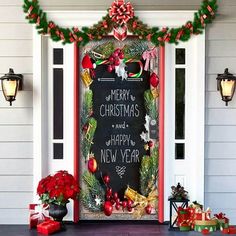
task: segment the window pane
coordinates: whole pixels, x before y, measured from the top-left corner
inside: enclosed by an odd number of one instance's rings
[[[63,143],[54,143],[53,146],[53,159],[63,159]]]
[[[55,48],[57,49],[53,49],[53,64],[56,65],[62,65],[63,63],[63,49],[59,49]]]
[[[177,68],[176,71],[176,95],[175,99],[176,103],[175,112],[175,138],[178,139],[184,139],[185,133],[185,69],[183,68]]]
[[[59,69],[57,68],[53,70],[53,138],[56,139],[63,139],[63,69]]]
[[[179,64],[185,64],[185,49],[180,48],[176,48],[176,62],[177,66]]]
[[[185,145],[183,144],[175,144],[175,159],[177,160],[181,160],[185,159],[185,150],[184,152]]]

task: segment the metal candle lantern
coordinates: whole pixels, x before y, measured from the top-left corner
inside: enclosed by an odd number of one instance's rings
[[[12,106],[12,102],[16,100],[17,91],[22,89],[22,85],[23,75],[19,74],[15,74],[13,69],[9,69],[9,73],[5,74],[1,79],[2,88],[5,99],[10,102],[10,106]]]
[[[222,99],[222,100],[226,102],[226,106],[228,106],[228,102],[232,100],[235,91],[236,81],[236,77],[232,74],[228,72],[228,68],[226,68],[224,74],[218,74],[217,81],[217,90],[220,91]]]

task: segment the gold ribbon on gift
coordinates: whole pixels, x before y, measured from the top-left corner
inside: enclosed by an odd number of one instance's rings
[[[210,226],[218,224],[217,223],[216,219],[213,219],[209,220],[195,220],[195,225],[206,226]]]
[[[135,206],[136,206],[133,214],[135,218],[139,219],[145,214],[145,210],[146,206],[150,204],[154,209],[156,205],[158,198],[158,193],[156,188],[151,191],[147,197],[144,196],[140,194],[139,193],[128,186],[125,192],[124,196],[128,199],[132,200],[133,201]]]

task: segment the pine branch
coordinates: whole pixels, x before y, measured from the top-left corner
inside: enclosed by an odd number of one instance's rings
[[[140,168],[140,191],[142,195],[147,196],[154,188],[157,182],[158,166],[158,158],[159,156],[157,146],[155,146],[152,152],[151,156],[144,156],[142,159],[141,165]]]
[[[113,22],[108,13],[97,23],[90,27],[83,27],[79,31],[77,27],[69,28],[64,28],[55,24],[53,21],[48,21],[46,15],[41,8],[38,0],[24,0],[23,10],[27,15],[26,17],[29,22],[36,24],[37,31],[41,34],[49,34],[52,40],[56,41],[60,41],[64,44],[77,42],[78,46],[82,45],[83,46],[92,40],[99,40],[110,33],[117,24]],[[215,17],[218,7],[217,0],[203,0],[200,8],[194,17],[193,21],[188,21],[185,25],[175,28],[168,29],[163,27],[160,31],[158,27],[150,27],[142,22],[139,18],[135,16],[127,22],[128,31],[137,36],[141,39],[151,41],[156,46],[163,46],[166,42],[178,44],[179,41],[187,41],[193,34],[196,35],[202,33],[207,24],[211,23]]]
[[[149,49],[148,44],[146,41],[140,40],[135,40],[135,41],[130,44],[131,45],[126,45],[123,50],[124,52],[125,58],[128,59],[132,58],[133,59],[138,59],[142,58],[142,56],[143,52]]]
[[[151,118],[153,120],[157,120],[157,111],[156,102],[151,92],[151,90],[146,90],[144,93],[144,97],[145,105],[147,113]]]
[[[98,211],[102,211],[102,207],[104,202],[105,196],[105,192],[100,183],[93,174],[92,175],[89,171],[85,171],[83,174],[82,179],[86,186],[86,190],[82,190],[81,193],[81,199],[84,206],[87,209],[94,212]],[[96,197],[100,199],[101,199],[101,205],[96,205],[95,199]]]
[[[82,145],[82,151],[84,159],[87,160],[90,152],[91,146],[93,144],[93,140],[94,136],[97,126],[97,121],[93,118],[89,118],[88,123],[88,129],[84,137],[83,136]]]
[[[93,109],[93,94],[92,90],[87,90],[85,93],[83,103],[81,115],[81,130],[82,130],[84,126],[88,123],[88,118],[89,118],[91,113]]]

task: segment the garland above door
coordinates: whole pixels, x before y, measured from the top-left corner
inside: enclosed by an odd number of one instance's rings
[[[76,43],[79,45],[85,45],[92,40],[100,40],[104,36],[106,36],[113,31],[114,37],[119,40],[124,40],[127,36],[127,32],[129,32],[133,35],[137,36],[141,39],[151,41],[156,46],[163,46],[167,43],[172,43],[177,44],[181,41],[188,41],[192,35],[197,35],[202,33],[206,26],[206,25],[211,23],[215,17],[218,6],[217,4],[217,0],[203,0],[200,8],[194,15],[194,19],[187,21],[184,25],[174,28],[162,27],[164,28],[155,27],[151,27],[144,23],[135,15],[133,5],[129,2],[125,3],[125,0],[117,0],[113,2],[106,15],[97,23],[90,27],[85,26],[81,27],[75,26],[71,28],[64,28],[58,25],[57,23],[47,19],[47,15],[40,6],[39,1],[37,0],[24,0],[23,8],[26,15],[26,19],[31,23],[35,24],[39,34],[45,35],[49,35],[53,41],[62,41],[63,44]]]

